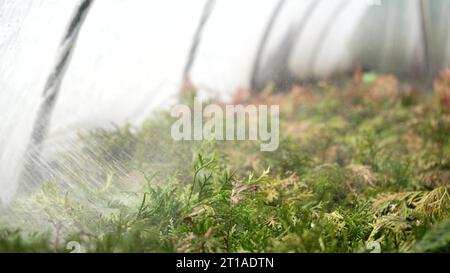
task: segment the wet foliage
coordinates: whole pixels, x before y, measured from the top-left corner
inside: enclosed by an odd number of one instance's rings
[[[86,165],[96,162],[96,172],[102,173],[104,183],[94,184],[81,180],[66,187],[51,178],[32,194],[18,198],[5,215],[0,218],[0,252],[71,252],[67,244],[73,241],[81,247],[77,250],[92,252],[396,252],[448,252],[450,248],[449,214],[450,210],[450,111],[448,101],[450,89],[449,73],[444,71],[435,83],[435,94],[421,92],[389,75],[355,74],[354,79],[295,86],[286,92],[271,85],[245,104],[280,104],[281,131],[279,149],[274,152],[260,152],[258,143],[247,141],[177,141],[170,139],[171,118],[165,112],[149,120],[139,127],[127,126],[109,130],[96,130],[80,137],[90,155]],[[244,103],[237,94],[235,103]]]

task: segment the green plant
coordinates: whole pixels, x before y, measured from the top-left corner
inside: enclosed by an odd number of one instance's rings
[[[0,252],[68,252],[67,242],[76,241],[88,252],[368,252],[374,243],[380,244],[382,252],[448,252],[448,224],[450,206],[448,176],[449,168],[448,113],[437,106],[438,100],[403,90],[394,77],[377,75],[371,81],[328,83],[323,82],[307,87],[297,87],[287,93],[266,92],[254,98],[256,104],[280,104],[281,130],[279,149],[273,153],[261,152],[256,142],[198,142],[176,141],[169,137],[172,120],[167,113],[158,114],[137,127],[126,126],[95,130],[80,137],[81,144],[62,152],[52,164],[62,174],[44,182],[35,192],[18,198],[0,218]]]

